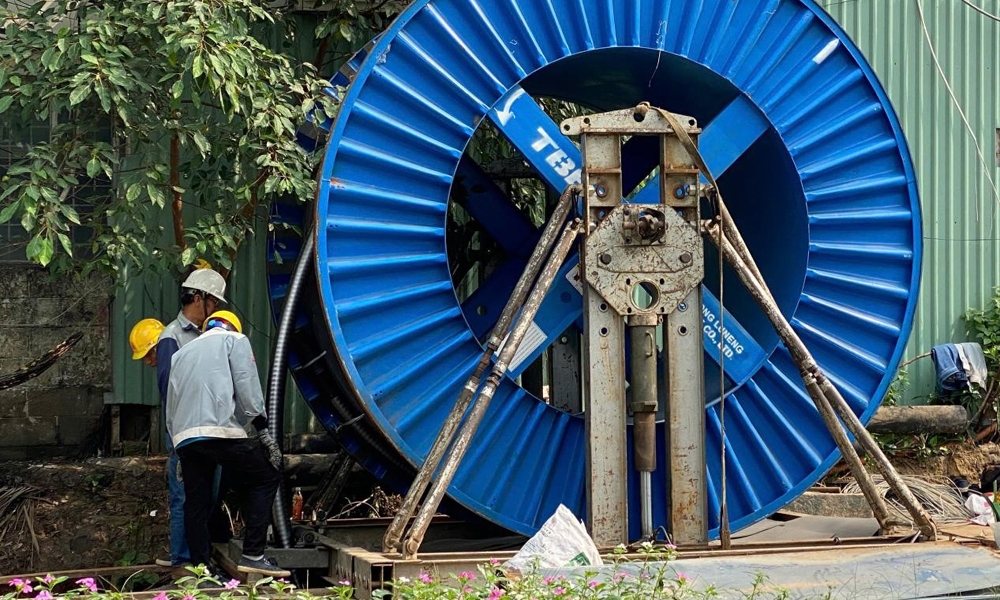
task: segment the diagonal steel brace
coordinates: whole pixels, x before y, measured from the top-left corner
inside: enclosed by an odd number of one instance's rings
[[[454,472],[447,476],[447,480],[442,487],[436,483],[426,503],[420,506],[433,477],[453,440],[495,352],[503,345],[497,366],[503,363],[502,377],[521,340],[510,333],[507,343],[503,343],[519,310],[524,306],[524,310],[514,326],[516,332],[518,325],[524,323],[525,330],[537,311],[540,300],[536,302],[530,315],[531,301],[546,273],[539,280],[539,272],[555,263],[555,270],[560,267],[571,246],[572,239],[561,257],[556,257],[571,227],[578,231],[579,224],[575,222],[567,228],[557,245],[556,241],[572,207],[572,200],[582,192],[582,187],[575,185],[567,188],[560,198],[515,288],[490,336],[475,370],[464,386],[408,492],[400,509],[395,516],[383,539],[383,552],[404,552],[405,547],[414,546],[412,555],[416,554],[430,520],[436,510]],[[457,452],[456,470],[468,443],[467,439],[463,448],[456,441],[439,478],[440,482]],[[482,392],[458,436],[460,442],[481,403]],[[407,525],[419,509],[418,520],[414,522],[407,544],[403,545],[403,535]],[[554,274],[541,292],[542,299],[554,279]],[[489,399],[479,411],[485,412]],[[472,428],[472,434],[478,425],[478,418]],[[529,289],[533,297],[528,299]],[[505,361],[504,354],[509,352]]]

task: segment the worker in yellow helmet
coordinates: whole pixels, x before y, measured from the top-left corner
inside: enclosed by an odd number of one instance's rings
[[[279,566],[273,558],[265,555],[267,530],[270,523],[271,505],[280,482],[280,450],[268,431],[263,392],[250,342],[243,333],[240,319],[230,311],[215,311],[205,319],[202,334],[182,347],[173,355],[166,402],[166,427],[182,464],[185,499],[185,531],[192,563],[208,564],[210,557],[211,478],[219,466],[241,493],[244,522],[243,553],[237,564],[237,571],[275,577],[288,576],[289,572]]]
[[[157,367],[156,345],[160,335],[166,327],[159,320],[151,318],[140,320],[132,329],[129,336],[129,342],[133,353],[132,358],[135,360],[142,360],[147,365],[151,367]]]

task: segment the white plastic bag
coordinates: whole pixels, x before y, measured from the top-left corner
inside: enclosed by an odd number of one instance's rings
[[[565,505],[559,505],[556,511],[514,557],[509,560],[504,566],[522,573],[534,567],[537,562],[537,568],[559,568],[569,566],[601,566],[603,562],[596,546],[583,524]]]
[[[970,519],[972,523],[984,526],[996,522],[990,501],[978,494],[970,493],[965,503],[966,508],[970,510],[973,515]]]

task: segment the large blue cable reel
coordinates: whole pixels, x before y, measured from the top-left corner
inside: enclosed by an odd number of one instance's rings
[[[329,136],[316,209],[317,337],[323,338],[342,393],[378,434],[379,441],[357,443],[359,455],[379,446],[375,469],[404,480],[397,461],[419,466],[482,349],[479,340],[490,330],[538,233],[464,152],[475,133],[487,120],[511,142],[555,193],[563,190],[580,163],[578,150],[534,100],[549,96],[601,111],[629,107],[643,101],[696,118],[703,129],[700,147],[780,307],[855,412],[866,423],[884,395],[906,344],[913,316],[920,266],[920,216],[912,165],[898,121],[876,77],[848,37],[819,7],[807,0],[546,0],[420,0],[399,17],[360,63]],[[718,273],[708,252],[704,317],[710,534],[718,532],[721,433],[718,370],[719,343],[726,354],[727,503],[734,530],[768,516],[816,482],[840,456],[802,386],[797,369],[764,317],[732,275],[726,272],[724,329],[719,328]],[[535,321],[537,342],[502,384],[450,489],[450,496],[476,514],[513,531],[531,535],[561,502],[579,515],[585,514],[583,419],[547,405],[514,383],[519,372],[580,317],[581,305],[569,260]],[[458,184],[463,187],[464,207],[505,250],[506,260],[470,297],[459,299],[451,279],[446,229],[449,203]],[[656,153],[636,138],[624,148],[625,179],[636,186],[656,167]],[[654,478],[654,522],[666,525],[664,461]],[[630,475],[631,536],[638,538],[637,481]],[[314,398],[313,409],[325,412],[323,398]]]

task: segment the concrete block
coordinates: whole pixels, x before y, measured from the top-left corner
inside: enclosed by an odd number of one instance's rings
[[[18,387],[0,390],[0,418],[9,417],[27,417],[27,398],[25,390]]]
[[[27,392],[27,415],[36,417],[73,416],[81,416],[101,413],[101,408],[99,402],[95,411],[92,399],[93,395],[90,388],[82,387],[65,387]]]
[[[65,445],[77,445],[82,443],[95,432],[99,430],[101,423],[100,415],[89,415],[85,416],[62,416],[58,417],[58,439],[60,444]]]
[[[25,354],[25,349],[30,346],[31,334],[32,328],[28,327],[24,327],[4,326],[0,325],[0,358],[22,358]]]
[[[34,302],[27,298],[20,298],[2,297],[0,300],[0,325],[37,324],[37,309]]]
[[[4,289],[4,296],[8,298],[25,298],[30,297],[30,277],[38,269],[25,265],[7,265],[0,268],[0,289]]]
[[[61,457],[73,454],[79,450],[77,446],[50,445],[52,446],[26,446],[6,447],[0,446],[0,461],[44,460]]]
[[[0,429],[3,433],[0,437],[0,447],[24,447],[54,445],[58,443],[58,421],[56,417],[11,417],[7,418],[0,418]]]
[[[29,270],[27,274],[27,283],[31,298],[84,298],[107,297],[112,293],[113,289],[109,279],[103,275],[95,274],[82,278],[70,276],[56,278],[50,277],[46,271],[39,270]]]
[[[859,518],[873,518],[873,512],[862,494],[845,494],[814,492],[807,492],[790,503],[782,510],[801,514],[836,517]]]

